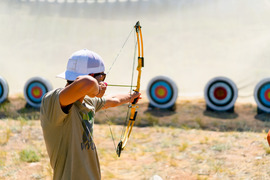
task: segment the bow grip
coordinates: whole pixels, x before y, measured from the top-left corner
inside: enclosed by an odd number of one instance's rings
[[[134,105],[138,102],[139,98],[138,96],[137,99],[136,97],[132,103]]]
[[[129,120],[135,121],[135,119],[136,121],[137,111],[135,111],[133,116],[130,116]]]

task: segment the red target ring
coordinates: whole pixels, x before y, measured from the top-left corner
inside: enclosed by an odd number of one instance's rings
[[[178,90],[177,86],[174,81],[170,78],[166,76],[157,76],[150,80],[150,81],[148,84],[146,92],[149,100],[149,105],[153,107],[162,108],[171,108],[174,106],[178,96]]]
[[[270,89],[266,90],[266,91],[264,95],[265,99],[268,101],[270,101]]]
[[[42,77],[32,77],[25,83],[24,90],[24,96],[28,104],[33,107],[38,108],[41,106],[42,97],[49,91],[52,90],[52,86],[50,82],[44,78]]]
[[[257,104],[259,110],[266,113],[270,113],[270,78],[264,78],[257,84],[254,90],[254,98]],[[259,114],[259,111],[258,112]]]
[[[216,111],[225,111],[230,110],[233,108],[238,95],[238,90],[236,85],[233,81],[228,78],[224,77],[216,77],[212,79],[206,84],[204,91],[204,97],[206,102],[207,108]]]
[[[162,86],[158,86],[155,90],[155,93],[157,97],[162,99],[166,97],[168,93],[167,89],[166,88]]]
[[[219,100],[222,100],[226,98],[227,96],[227,90],[225,88],[221,87],[217,87],[216,89],[215,87],[214,93],[214,97]]]
[[[32,96],[36,98],[40,98],[42,95],[42,89],[41,88],[36,86],[37,87],[33,87],[31,91]]]

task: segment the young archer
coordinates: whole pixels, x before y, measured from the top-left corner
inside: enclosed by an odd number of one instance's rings
[[[95,144],[93,140],[94,118],[97,111],[108,108],[118,106],[125,103],[132,102],[141,95],[137,92],[115,95],[104,96],[106,91],[107,85],[104,81],[106,77],[104,63],[102,59],[97,53],[84,49],[76,52],[69,58],[66,71],[57,76],[68,81],[65,87],[53,90],[44,95],[41,106],[41,124],[45,142],[51,165],[53,169],[53,179],[61,179],[65,180],[72,179],[101,179],[100,164]]]

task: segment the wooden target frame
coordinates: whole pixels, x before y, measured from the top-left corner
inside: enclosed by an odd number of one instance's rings
[[[177,86],[173,80],[166,76],[157,76],[150,80],[147,87],[147,96],[149,100],[151,106],[159,108],[164,108],[164,109],[168,108],[172,108],[174,106],[178,96],[178,90]]]
[[[44,78],[42,77],[32,77],[25,83],[24,90],[24,96],[28,104],[33,107],[38,108],[41,106],[41,102],[44,95],[51,90],[52,90],[52,86],[50,82]]]
[[[9,87],[7,82],[4,78],[0,76],[0,103],[4,102],[8,97],[9,91]]]
[[[258,107],[258,111],[261,111],[266,113],[270,113],[270,78],[264,78],[255,86],[254,93],[254,98],[256,102]]]
[[[229,111],[233,110],[235,102],[238,96],[238,89],[236,85],[233,81],[226,77],[216,77],[212,79],[206,84],[204,91],[204,96],[206,103],[208,109],[216,111]]]

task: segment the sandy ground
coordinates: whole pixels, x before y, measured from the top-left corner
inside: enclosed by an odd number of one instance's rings
[[[205,105],[203,100],[195,101],[188,101],[186,100],[177,104],[176,112],[156,109],[149,110],[147,103],[140,104],[140,110],[137,123],[132,132],[131,137],[126,148],[119,159],[116,155],[108,124],[102,121],[110,121],[117,125],[110,125],[117,144],[123,125],[118,125],[123,120],[126,110],[124,106],[103,112],[99,112],[96,117],[95,136],[95,141],[98,148],[102,172],[102,179],[150,179],[153,175],[158,175],[164,179],[266,179],[270,179],[270,172],[268,166],[270,162],[270,150],[266,141],[266,132],[269,128],[269,122],[264,120],[256,119],[256,107],[251,104],[236,104],[235,111],[233,114],[205,112]],[[25,108],[25,101],[21,98],[15,98],[1,106],[0,111],[1,118],[0,123],[0,179],[51,179],[52,173],[47,154],[39,121],[39,114],[37,109]],[[25,162],[20,159],[20,151],[32,149],[41,158],[36,162]]]

